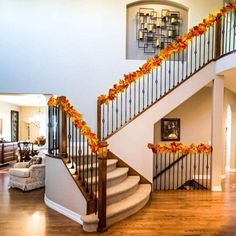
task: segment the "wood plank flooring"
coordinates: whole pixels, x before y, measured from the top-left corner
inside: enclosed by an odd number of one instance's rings
[[[121,236],[126,235],[145,236],[168,235],[192,235],[196,236],[203,235],[229,235],[231,236],[236,235],[236,174],[230,174],[224,184],[224,192],[190,191],[175,191],[157,192],[153,193],[149,202],[142,210],[135,215],[112,226],[103,236],[110,235]],[[43,200],[44,194],[44,189],[36,190],[26,193],[16,189],[8,189],[9,175],[4,171],[0,172],[0,236],[59,236],[66,235],[70,236],[95,235],[102,235],[96,233],[90,234],[83,232],[81,226],[64,216],[46,207]]]

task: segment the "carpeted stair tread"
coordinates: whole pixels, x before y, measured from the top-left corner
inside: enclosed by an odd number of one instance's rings
[[[143,204],[143,200],[144,201],[147,199],[149,199],[149,196],[151,192],[151,185],[149,184],[140,184],[138,187],[138,188],[135,193],[128,197],[122,200],[107,206],[107,220],[108,222],[110,217],[111,218],[117,215],[122,214],[126,211],[128,212],[130,209],[134,208],[140,204]],[[93,224],[98,222],[98,220],[97,215],[93,214],[89,214],[91,215],[85,215],[81,217],[82,221],[87,224]],[[129,216],[130,214],[126,215]]]
[[[139,181],[140,181],[140,177],[138,176],[128,176],[125,180],[118,184],[114,186],[108,188],[107,191],[107,197],[109,197],[126,192],[127,191],[137,185],[138,185]]]

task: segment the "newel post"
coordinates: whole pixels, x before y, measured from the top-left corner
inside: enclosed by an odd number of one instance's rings
[[[101,139],[101,103],[98,99],[97,101],[97,136],[100,141]]]
[[[221,56],[221,47],[222,33],[222,29],[221,31],[222,25],[222,17],[220,16],[218,16],[216,23],[215,38],[215,59],[216,59]]]
[[[100,232],[104,232],[107,230],[106,223],[106,200],[107,192],[106,194],[107,186],[107,156],[108,148],[107,150],[108,144],[106,141],[101,141],[100,144],[98,161],[99,165],[99,174],[98,185],[98,217],[99,219],[97,231]]]
[[[59,126],[60,124],[59,131],[60,132],[59,139],[59,152],[61,157],[64,158],[67,156],[67,127],[66,112],[61,108],[63,107],[59,106]],[[59,100],[64,99],[66,98],[63,96],[61,96]]]

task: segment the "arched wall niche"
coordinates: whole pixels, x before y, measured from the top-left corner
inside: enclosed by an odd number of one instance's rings
[[[128,3],[126,9],[126,59],[135,60],[145,60],[149,58],[149,57],[153,57],[160,50],[157,50],[153,53],[144,53],[144,49],[139,47],[136,30],[137,32],[136,25],[136,15],[140,8],[153,8],[157,12],[159,18],[161,15],[161,10],[164,9],[168,9],[171,11],[178,11],[182,20],[179,33],[180,35],[186,32],[188,28],[188,14],[189,10],[188,7],[176,2],[165,0],[167,1],[161,0],[151,1],[145,0],[141,0],[143,1],[136,1]]]

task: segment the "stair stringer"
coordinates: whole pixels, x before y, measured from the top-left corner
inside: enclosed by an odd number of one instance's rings
[[[129,165],[146,178],[152,183],[153,173],[153,155],[147,147],[147,144],[153,142],[154,132],[154,124],[166,115],[200,90],[213,80],[215,76],[215,62],[213,61],[201,69],[201,70],[194,74],[188,79],[175,89],[156,103],[135,119],[116,133],[107,139],[109,144],[109,148],[118,156]]]

